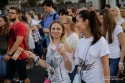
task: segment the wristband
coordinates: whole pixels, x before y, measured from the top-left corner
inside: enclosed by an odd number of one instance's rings
[[[123,65],[123,62],[120,62],[118,63]]]
[[[11,56],[11,54],[9,53],[6,55]]]

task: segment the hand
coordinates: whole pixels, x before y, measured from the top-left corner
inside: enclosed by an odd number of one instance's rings
[[[49,33],[49,29],[48,28],[44,28],[43,31],[45,33]]]
[[[119,65],[119,70],[122,71],[124,70],[124,68],[123,64],[119,64],[118,67]]]
[[[65,52],[64,47],[60,46],[57,48],[57,53],[58,51],[60,55],[64,56]]]
[[[33,53],[29,51],[24,51],[25,55],[26,54],[28,58],[32,58],[35,59],[36,57],[37,56]]]
[[[9,61],[10,57],[9,55],[5,55],[5,57],[3,59],[4,63],[5,62]]]

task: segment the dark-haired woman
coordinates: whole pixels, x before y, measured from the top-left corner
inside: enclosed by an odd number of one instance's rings
[[[84,37],[82,39],[81,38],[77,44],[75,54],[75,59],[77,59],[78,65],[78,71],[81,75],[82,80],[86,82],[87,83],[110,83],[109,77],[110,75],[109,68],[109,64],[108,55],[109,51],[107,43],[104,37],[103,38],[103,33],[101,29],[101,24],[95,12],[93,11],[90,12],[86,10],[82,10],[84,11],[80,11],[76,17],[76,26],[82,34],[83,33],[84,33]]]
[[[110,71],[110,75],[111,79],[110,83],[116,83],[116,78],[118,71],[119,70],[123,71],[124,70],[123,61],[125,53],[124,52],[125,48],[124,35],[122,27],[119,25],[117,25],[110,11],[106,9],[104,11],[103,9],[100,13],[100,16],[102,20],[102,26],[104,30],[105,34],[105,37],[107,41],[110,53],[109,54],[109,59]],[[119,46],[121,45],[121,50]]]
[[[5,70],[6,72],[5,68],[6,70],[6,66],[2,59],[5,55],[7,53],[8,45],[8,33],[10,25],[9,21],[6,16],[0,16],[0,77],[5,75]],[[2,63],[2,64],[1,65],[1,63]]]

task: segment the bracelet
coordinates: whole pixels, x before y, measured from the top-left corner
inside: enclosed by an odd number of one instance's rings
[[[66,58],[65,57],[64,62],[67,62],[68,60],[68,58]]]
[[[37,56],[36,57],[34,60],[37,64],[40,58]]]
[[[123,65],[123,62],[120,62],[118,63]]]

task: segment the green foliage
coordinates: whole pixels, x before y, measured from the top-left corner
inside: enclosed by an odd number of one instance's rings
[[[8,0],[0,0],[1,1],[0,4],[0,9],[3,10],[4,10],[6,5],[8,4]]]
[[[64,0],[56,0],[57,3],[63,4],[64,2]]]

